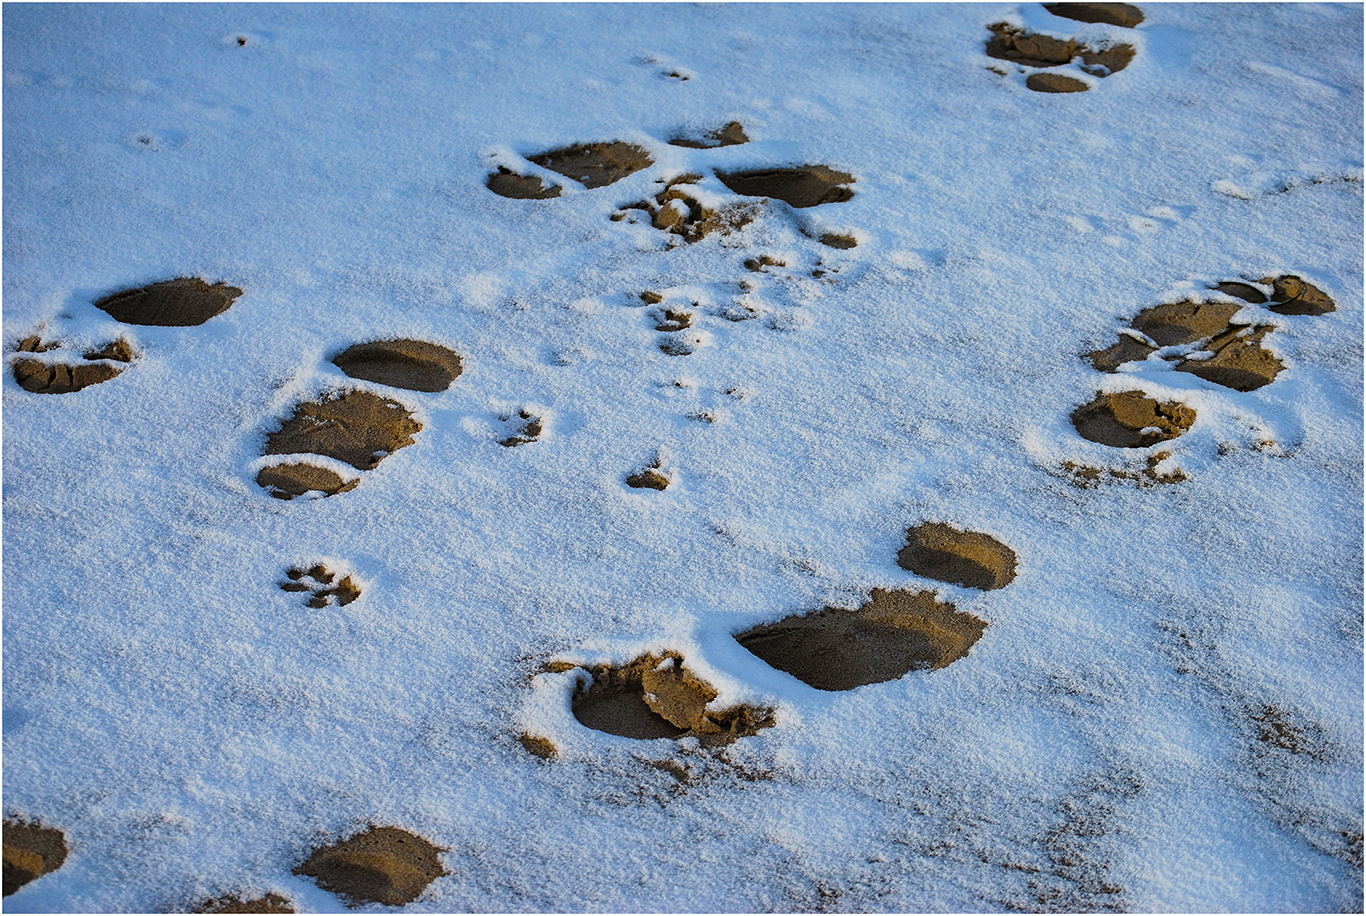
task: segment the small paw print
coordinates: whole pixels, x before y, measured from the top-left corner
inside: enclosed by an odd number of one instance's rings
[[[349,573],[338,581],[335,573],[319,562],[308,568],[292,567],[286,573],[286,580],[279,583],[280,588],[287,592],[307,592],[311,594],[305,605],[312,608],[323,608],[335,603],[341,606],[346,606],[361,596],[360,586]]]

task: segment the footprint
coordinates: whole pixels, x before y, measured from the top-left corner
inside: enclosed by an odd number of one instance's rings
[[[1116,345],[1083,355],[1097,370],[1114,373],[1125,363],[1143,360],[1162,347],[1186,347],[1164,358],[1176,362],[1175,371],[1188,372],[1213,383],[1239,391],[1253,391],[1273,382],[1285,365],[1260,344],[1273,329],[1271,325],[1236,325],[1229,322],[1243,307],[1235,303],[1186,301],[1146,308],[1130,322],[1131,333],[1122,331]],[[1236,281],[1217,282],[1211,289],[1253,305],[1266,305],[1270,311],[1290,315],[1321,315],[1336,309],[1330,296],[1295,276],[1262,279],[1259,285]]]
[[[347,898],[350,907],[376,902],[386,906],[403,906],[415,900],[432,881],[446,874],[438,856],[443,850],[424,839],[400,828],[371,826],[368,830],[349,839],[316,849],[304,862],[294,869],[294,874],[314,878],[322,889]]]
[[[78,358],[69,353],[63,361],[42,360],[26,357],[15,358],[11,365],[16,380],[21,387],[30,392],[59,394],[73,392],[110,380],[118,375],[134,361],[131,345],[121,338],[107,344],[99,350],[88,351]],[[34,334],[20,341],[15,352],[40,354],[63,350],[60,342],[44,343],[40,334]]]
[[[311,594],[306,604],[309,608],[323,608],[334,602],[341,606],[346,606],[361,596],[361,590],[358,583],[349,574],[336,582],[336,573],[328,569],[324,564],[319,563],[307,568],[293,567],[286,572],[286,580],[279,583],[279,587],[286,592],[307,592]]]
[[[622,667],[599,665],[591,669],[592,682],[576,691],[571,701],[574,717],[587,727],[624,737],[641,739],[697,737],[705,747],[724,745],[774,725],[773,710],[743,705],[710,712],[707,707],[718,696],[717,691],[686,668],[683,656],[667,651],[663,656],[645,655]]]
[[[998,22],[987,27],[992,34],[986,45],[987,56],[1033,69],[1042,69],[1066,66],[1079,58],[1081,71],[1094,77],[1105,78],[1126,68],[1136,53],[1130,44],[1111,42],[1090,46],[1071,38],[1065,39],[1039,33],[1031,33],[1004,22]],[[1058,4],[1045,4],[1045,8],[1054,15],[1088,23],[1100,22],[1131,29],[1143,21],[1143,15],[1137,8],[1124,4]],[[1069,93],[1086,91],[1091,87],[1084,81],[1057,71],[1030,74],[1026,80],[1027,89],[1045,93]]]
[[[39,877],[59,869],[67,858],[68,850],[64,834],[59,830],[7,819],[3,823],[3,896],[8,896]]]
[[[661,491],[667,489],[671,482],[670,478],[661,472],[662,461],[658,457],[652,466],[627,477],[626,482],[628,486],[638,489],[651,489]]]
[[[454,352],[439,345],[412,339],[396,339],[354,345],[333,358],[332,362],[350,377],[389,386],[428,393],[445,391],[462,372],[461,358]]]
[[[741,123],[737,121],[731,121],[722,127],[711,131],[700,137],[686,135],[679,135],[668,141],[671,146],[696,149],[711,149],[748,143],[749,139]]]
[[[718,179],[733,192],[741,196],[770,198],[780,200],[795,208],[808,208],[829,203],[845,202],[853,198],[854,192],[850,187],[856,180],[851,174],[835,170],[823,165],[809,165],[799,167],[777,168],[716,173]]]
[[[627,218],[629,211],[638,210],[648,215],[654,228],[677,235],[690,244],[699,241],[714,232],[728,233],[743,227],[752,221],[756,215],[753,208],[734,202],[720,207],[703,204],[695,185],[704,179],[696,173],[687,173],[664,182],[663,190],[651,198],[624,206],[611,216],[612,221],[620,221]]]
[[[296,911],[287,899],[277,894],[269,893],[262,897],[245,900],[235,895],[229,895],[219,898],[212,898],[201,903],[190,912],[205,914],[292,914]]]
[[[1137,390],[1111,394],[1097,393],[1096,399],[1074,410],[1070,418],[1081,437],[1104,445],[1123,448],[1139,448],[1176,438],[1190,428],[1196,417],[1196,411],[1177,402],[1160,403]]]
[[[938,602],[932,593],[873,589],[869,601],[857,610],[844,610],[828,607],[814,613],[790,616],[775,623],[758,626],[735,636],[740,644],[770,665],[788,673],[812,687],[823,691],[841,691],[900,678],[911,670],[938,670],[966,656],[988,625],[972,615],[957,611],[953,604]]]
[[[1178,466],[1166,471],[1160,466],[1171,457],[1171,452],[1163,451],[1147,456],[1142,466],[1127,468],[1103,468],[1066,461],[1062,463],[1060,476],[1064,476],[1075,486],[1081,489],[1095,489],[1104,484],[1133,484],[1140,488],[1148,488],[1161,484],[1177,484],[1190,479]]]
[[[530,162],[556,172],[580,183],[586,188],[593,189],[609,185],[653,164],[653,159],[643,148],[623,142],[618,141],[571,146],[528,157]]]
[[[414,442],[413,435],[423,428],[401,404],[364,391],[350,390],[341,393],[324,395],[316,401],[296,405],[292,416],[283,422],[279,430],[268,435],[265,455],[319,455],[340,461],[362,471],[373,469],[388,455]],[[332,470],[307,463],[280,463],[264,469],[257,475],[257,483],[277,498],[288,500],[316,490],[330,496],[355,488],[359,479],[345,480]]]
[[[489,175],[486,184],[488,189],[501,196],[513,199],[532,199],[541,200],[561,197],[562,188],[556,185],[546,186],[540,177],[519,175],[500,165],[498,171]]]
[[[960,531],[946,524],[927,522],[908,530],[906,546],[898,553],[898,565],[918,575],[944,582],[985,590],[1000,589],[1015,579],[1016,556],[1011,548],[986,534]]]
[[[544,425],[543,418],[538,417],[525,408],[519,410],[515,416],[507,415],[500,417],[500,421],[512,425],[516,430],[498,442],[501,446],[514,447],[538,441],[544,431]]]
[[[133,325],[178,327],[197,326],[226,311],[244,293],[241,289],[222,283],[210,285],[197,278],[179,278],[117,293],[96,301],[94,305],[107,313],[120,322]]]

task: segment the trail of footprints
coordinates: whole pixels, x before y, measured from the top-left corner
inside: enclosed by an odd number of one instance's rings
[[[767,664],[819,691],[845,691],[944,667],[966,658],[989,624],[924,590],[873,588],[863,606],[802,612],[734,634],[739,644]],[[1155,359],[1216,385],[1248,392],[1272,383],[1284,365],[1262,345],[1273,326],[1245,318],[1248,306],[1290,316],[1320,316],[1336,308],[1330,296],[1298,276],[1216,283],[1208,296],[1142,310],[1109,348],[1084,354],[1098,372],[1115,373],[1134,361]],[[695,739],[702,748],[719,748],[775,725],[775,709],[744,704],[717,707],[718,691],[697,674],[679,651],[665,650],[619,665],[552,661],[541,673],[566,676],[573,716],[587,728],[631,739]],[[377,391],[355,386],[300,403],[267,437],[257,484],[276,499],[339,495],[353,488],[386,457],[412,443],[421,426],[407,406]],[[692,171],[657,181],[658,192],[613,214],[614,221],[642,221],[689,244],[745,226],[769,199],[800,209],[850,200],[854,177],[821,164],[732,171]],[[444,873],[439,847],[398,827],[372,825],[363,832],[318,848],[293,869],[354,905],[403,906]],[[983,591],[1005,588],[1016,578],[1016,553],[990,535],[927,520],[909,529],[896,561],[904,571],[939,582]],[[39,394],[67,394],[112,380],[138,362],[137,344],[121,336],[93,346],[67,346],[42,327],[17,343],[10,367],[21,388]],[[605,187],[654,164],[648,150],[620,141],[577,145],[530,156],[526,161],[567,180],[555,184],[501,165],[485,180],[489,191],[510,199],[553,200],[575,183],[585,191]],[[1042,72],[1030,75],[1025,85],[1040,92],[1083,92],[1089,85],[1059,70],[1075,62],[1083,73],[1102,78],[1127,67],[1134,49],[1115,41],[1096,47],[999,24],[991,25],[988,56]],[[431,394],[447,390],[463,373],[461,356],[437,343],[402,338],[355,344],[331,359],[348,378],[384,388]],[[1180,437],[1195,421],[1194,409],[1128,390],[1101,393],[1070,416],[1081,437],[1116,448],[1139,449]],[[93,303],[123,325],[197,327],[228,309],[243,290],[194,278],[178,278],[112,294]],[[4,820],[4,895],[61,867],[69,852],[62,832],[39,824]],[[345,607],[362,596],[361,583],[351,574],[316,563],[289,568],[277,585],[309,608]],[[641,293],[664,355],[688,356],[707,340],[697,327],[698,308],[657,290]],[[1138,9],[1123,3],[1045,3],[1055,16],[1131,29],[1144,20]],[[287,898],[271,892],[248,900],[234,894],[201,901],[195,912],[294,913]],[[702,151],[750,142],[742,124],[731,122],[706,134],[674,136],[669,144]],[[534,443],[544,434],[544,419],[523,408],[503,416],[505,448]],[[628,488],[664,491],[673,480],[662,456],[624,477]],[[549,761],[560,753],[551,737],[523,734],[519,741],[530,754]],[[1081,486],[1131,473],[1068,464]],[[756,274],[787,267],[780,258],[756,254],[743,265]],[[1156,470],[1167,452],[1150,454],[1145,482],[1183,480]],[[854,236],[823,231],[817,239],[830,248],[854,248]],[[722,317],[741,322],[757,316],[742,309]]]

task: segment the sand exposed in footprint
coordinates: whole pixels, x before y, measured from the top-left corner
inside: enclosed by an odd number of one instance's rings
[[[504,167],[499,167],[498,171],[489,175],[486,184],[491,191],[506,198],[517,199],[533,199],[538,200],[551,199],[560,197],[562,189],[556,185],[546,186],[540,177],[519,175]]]
[[[1100,444],[1123,448],[1139,448],[1176,438],[1190,428],[1196,417],[1196,411],[1177,402],[1160,403],[1137,390],[1119,393],[1098,393],[1094,400],[1076,409],[1070,417],[1081,437]]]
[[[1214,354],[1204,359],[1189,357],[1177,365],[1177,370],[1190,373],[1218,385],[1240,391],[1252,391],[1271,383],[1285,365],[1269,351],[1260,345],[1273,328],[1269,326],[1243,327],[1234,326],[1212,339],[1203,349]]]
[[[787,617],[775,623],[758,626],[736,636],[741,645],[772,666],[791,674],[815,689],[839,691],[900,678],[911,670],[940,669],[966,656],[988,624],[972,615],[957,611],[952,604],[938,602],[930,592],[873,590],[869,601],[855,611],[828,607],[818,612]]]
[[[1144,21],[1144,14],[1137,8],[1126,3],[1088,2],[1043,3],[1045,10],[1056,16],[1086,23],[1103,23],[1128,28],[1133,28]]]
[[[296,911],[287,899],[274,893],[269,893],[262,897],[245,900],[235,895],[231,895],[207,900],[195,908],[193,912],[207,914],[292,914]]]
[[[182,327],[200,325],[228,309],[244,293],[241,289],[222,283],[210,285],[198,278],[179,278],[153,284],[149,286],[123,291],[98,300],[94,304],[120,322],[133,325]]]
[[[927,522],[908,530],[906,546],[898,553],[898,565],[918,575],[944,582],[985,590],[998,589],[1010,583],[1015,577],[1016,556],[1011,548],[986,534],[962,531],[945,524]]]
[[[421,426],[401,404],[364,391],[353,390],[326,396],[316,401],[297,405],[292,416],[283,422],[279,431],[268,435],[265,455],[314,454],[335,459],[363,471],[374,468],[388,455],[410,444]],[[318,489],[329,496],[355,488],[357,480],[347,481],[331,470],[304,463],[289,463],[265,468],[257,475],[257,482],[277,498],[290,499]]]
[[[752,206],[737,204],[714,207],[702,203],[693,185],[703,179],[700,175],[689,173],[669,180],[662,191],[653,197],[624,207],[611,217],[615,222],[625,218],[628,211],[639,210],[649,215],[654,228],[680,236],[689,244],[699,241],[714,232],[729,232],[747,225],[755,216]]]
[[[599,665],[591,669],[593,680],[586,688],[576,691],[572,701],[573,714],[584,726],[619,736],[640,739],[695,737],[705,746],[720,746],[753,734],[773,724],[773,710],[742,705],[715,711],[706,708],[718,696],[716,690],[687,669],[681,655],[667,653],[662,656],[645,655],[624,666]]]
[[[609,185],[653,164],[653,160],[645,149],[620,141],[577,145],[555,150],[529,157],[529,161],[580,182],[589,190]]]
[[[716,173],[718,179],[733,192],[742,196],[771,198],[783,201],[796,208],[807,208],[829,203],[842,202],[852,199],[855,192],[848,186],[856,181],[851,174],[834,170],[822,164],[798,167],[765,169]]]
[[[424,392],[443,392],[463,372],[460,356],[446,347],[410,338],[355,344],[333,358],[332,362],[350,377],[395,387]]]
[[[1006,23],[997,23],[987,27],[994,35],[987,43],[986,52],[990,57],[1034,68],[1045,68],[1066,65],[1076,58],[1081,58],[1081,68],[1091,75],[1103,78],[1126,68],[1133,59],[1135,52],[1132,46],[1121,43],[1101,48],[1093,48],[1080,43],[1074,39],[1061,39],[1051,36],[1023,31]]]
[[[68,851],[64,835],[58,830],[6,819],[3,823],[3,896],[9,896],[35,879],[59,869],[65,861]]]
[[[118,339],[97,350],[85,352],[79,362],[50,362],[28,358],[16,358],[11,365],[18,385],[31,392],[59,394],[74,392],[109,380],[120,374],[134,360],[133,352],[127,341]],[[61,349],[61,343],[44,343],[39,335],[32,335],[18,343],[17,352],[43,353]]]
[[[446,873],[437,856],[442,850],[420,837],[401,829],[392,827],[373,827],[351,838],[316,850],[293,873],[313,877],[323,889],[347,898],[348,905],[353,907],[368,903],[377,903],[388,906],[402,906],[415,900],[432,881]]]
[[[344,576],[340,581],[336,581],[336,574],[323,564],[315,564],[308,568],[292,567],[286,573],[286,580],[279,583],[279,587],[286,592],[309,592],[310,597],[306,604],[312,608],[323,608],[335,601],[339,606],[346,606],[361,596],[361,588],[350,575]]]
[[[740,123],[736,121],[732,121],[720,128],[709,132],[703,138],[696,138],[688,136],[679,136],[669,141],[670,145],[681,147],[699,149],[708,149],[724,147],[748,143],[749,139]]]
[[[638,489],[652,489],[660,491],[666,490],[670,483],[670,479],[659,470],[660,465],[656,463],[655,465],[631,475],[626,478],[627,486]]]
[[[526,409],[520,409],[516,416],[517,431],[499,441],[499,444],[505,447],[516,447],[538,441],[544,430],[543,420]],[[513,417],[504,417],[505,421],[513,421]]]
[[[1229,321],[1241,307],[1232,303],[1214,302],[1207,303],[1182,302],[1161,305],[1143,310],[1131,321],[1131,327],[1145,334],[1161,347],[1192,343],[1227,330]]]
[[[1090,86],[1083,81],[1064,74],[1050,72],[1030,74],[1026,79],[1026,87],[1031,90],[1044,93],[1073,93],[1089,91]]]
[[[1299,315],[1318,316],[1337,310],[1333,299],[1321,290],[1298,277],[1286,275],[1273,279],[1264,279],[1262,283],[1271,285],[1273,289],[1269,310],[1284,315]]]

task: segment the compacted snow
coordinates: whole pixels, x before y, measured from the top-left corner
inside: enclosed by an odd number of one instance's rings
[[[4,900],[12,911],[169,911],[274,894],[301,912],[359,903],[296,871],[316,849],[376,827],[406,830],[437,846],[442,874],[405,907],[412,911],[844,911],[1141,910],[1360,911],[1362,904],[1362,6],[1144,4],[1137,27],[1062,19],[1038,5],[6,5],[3,10],[4,818],[63,832],[66,860]],[[867,605],[874,590],[929,593],[987,626],[956,660],[848,690],[819,690],[747,650],[734,636],[793,615]],[[652,654],[712,687],[711,712],[745,706],[762,722],[728,744],[698,718],[680,738],[631,738],[586,727],[574,707],[595,676]],[[1242,391],[1174,367],[1219,341],[1153,350],[1104,373],[1089,360],[1154,305],[1231,304],[1279,369],[1268,384]],[[279,500],[257,478],[304,459],[271,452],[302,404],[335,404],[342,392],[365,392],[419,428],[360,468],[325,453],[308,461],[353,489]],[[1014,552],[1014,580],[983,590],[899,566],[908,530],[925,522],[988,536]],[[418,340],[458,353],[460,376],[435,392],[348,377],[331,359],[354,344]],[[195,326],[134,325],[93,304],[115,293],[181,277],[241,290],[228,309]],[[1084,439],[1070,418],[1079,406],[1133,390],[1194,419],[1157,444],[1120,447]],[[1048,36],[1091,50],[1129,45],[1133,61],[1107,76],[1081,56],[1041,69],[986,53],[996,34]],[[722,175],[819,165],[837,190],[811,207],[729,187]],[[557,172],[547,152],[614,142],[637,158],[615,182]],[[62,393],[18,384],[36,365],[100,365],[107,380]],[[1331,298],[1335,311],[1299,315],[1271,281],[1288,277]],[[504,197],[488,187],[500,169],[549,190],[549,199]],[[703,239],[667,231],[664,209],[716,220]],[[670,145],[734,123],[749,141],[711,148]],[[1071,77],[1089,91],[1043,94],[1025,86],[1039,72]],[[85,359],[121,339],[128,359]],[[1212,289],[1246,283],[1261,304]],[[667,488],[627,485],[651,469]]]

